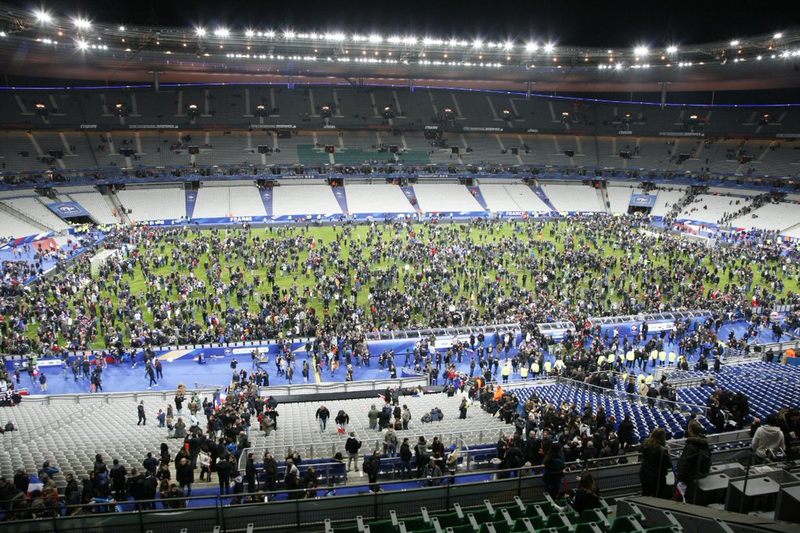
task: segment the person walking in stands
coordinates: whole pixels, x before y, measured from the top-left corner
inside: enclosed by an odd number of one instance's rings
[[[401,444],[399,453],[400,457],[401,479],[412,478],[411,464],[411,460],[413,456],[408,438],[406,436]]]
[[[326,428],[328,418],[330,417],[330,411],[324,406],[319,407],[316,413],[316,418],[319,424],[321,432],[324,432]]]
[[[380,414],[375,405],[373,404],[370,409],[367,415],[369,423],[369,430],[377,430],[378,426],[377,422]]]
[[[256,492],[256,468],[253,453],[248,453],[247,458],[245,470],[245,477],[247,484],[247,492],[252,494]]]
[[[137,425],[146,425],[146,416],[145,412],[144,403],[142,399],[137,407],[138,416],[138,420]]]
[[[564,480],[564,471],[565,465],[561,445],[557,443],[552,443],[548,448],[543,462],[544,470],[543,481],[545,486],[545,490],[549,493],[551,497],[556,498],[561,490]]]
[[[344,410],[340,410],[337,414],[335,421],[336,425],[337,423],[339,433],[343,435],[346,430],[349,423],[349,416]]]
[[[348,453],[348,457],[347,470],[350,471],[351,462],[354,466],[354,471],[358,471],[359,468],[358,463],[358,453],[360,448],[362,444],[360,440],[356,439],[355,432],[350,432],[350,435],[345,444],[345,449]]]
[[[377,484],[377,478],[380,471],[380,462],[381,452],[376,449],[370,457],[366,458],[362,467],[364,472],[368,475],[369,489],[372,492],[377,492],[380,490]]]
[[[654,429],[643,445],[641,454],[640,479],[643,496],[651,496],[669,499],[671,495],[667,487],[666,476],[673,467],[666,447],[666,431],[661,427]]]
[[[688,423],[686,443],[677,464],[677,471],[676,480],[685,485],[683,496],[687,503],[695,503],[697,491],[697,481],[710,472],[711,458],[708,441],[704,435],[702,425],[696,420],[692,420]]]
[[[299,470],[295,464],[293,459],[287,457],[285,464],[285,472],[284,483],[287,490],[292,491],[296,491],[299,487],[299,481],[300,475]],[[288,499],[297,499],[301,497],[299,492],[291,492]]]
[[[229,493],[230,475],[234,471],[235,465],[229,461],[229,455],[227,455],[222,459],[216,465],[220,490],[220,495],[227,494]]]
[[[194,479],[194,472],[188,457],[182,457],[176,466],[176,480],[180,488],[183,489],[186,496],[191,496],[191,489]]]

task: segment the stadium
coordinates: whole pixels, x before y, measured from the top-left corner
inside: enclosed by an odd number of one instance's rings
[[[95,13],[56,6],[0,6],[0,299],[0,532],[177,532],[476,533],[797,532],[800,511],[800,30],[753,15],[748,34],[727,35],[723,24],[690,43],[687,37],[621,43],[619,34],[579,32],[573,41],[527,31],[509,19],[502,31],[452,32],[436,17],[471,17],[430,6],[425,31],[361,22],[354,7],[339,26],[262,16],[249,22],[186,15],[158,25],[154,3],[149,16],[99,4]]]

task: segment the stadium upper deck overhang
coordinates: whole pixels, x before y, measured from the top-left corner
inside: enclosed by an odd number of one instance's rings
[[[156,72],[163,82],[360,83],[374,85],[429,85],[433,86],[569,92],[688,91],[783,89],[800,87],[800,30],[784,31],[776,34],[695,45],[637,43],[626,49],[604,49],[568,46],[536,39],[496,41],[475,36],[443,37],[374,34],[349,31],[234,28],[216,26],[185,28],[127,26],[119,24],[92,23],[88,17],[63,17],[43,11],[29,11],[0,6],[0,64],[5,75],[29,77],[117,82],[150,82]]]

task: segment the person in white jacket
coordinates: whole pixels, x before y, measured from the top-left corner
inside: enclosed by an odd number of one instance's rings
[[[783,433],[777,424],[777,419],[773,414],[766,418],[765,424],[758,428],[755,433],[752,440],[751,447],[754,453],[763,460],[769,456],[785,449],[785,442]]]

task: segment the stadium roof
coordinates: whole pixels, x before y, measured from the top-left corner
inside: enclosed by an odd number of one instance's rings
[[[273,81],[327,79],[401,85],[410,80],[434,85],[518,89],[531,82],[537,90],[587,91],[586,83],[595,91],[659,90],[659,83],[670,84],[670,90],[716,90],[792,88],[800,85],[800,30],[789,30],[765,35],[692,45],[669,43],[633,43],[627,48],[564,46],[546,39],[510,39],[494,40],[474,35],[382,34],[354,29],[324,29],[260,27],[235,28],[209,24],[190,27],[136,26],[92,22],[87,15],[64,16],[40,9],[32,11],[7,7],[0,11],[0,62],[6,65],[6,75],[30,75],[32,66],[39,77],[92,80],[141,81],[151,79],[153,71],[160,71],[163,81]]]

